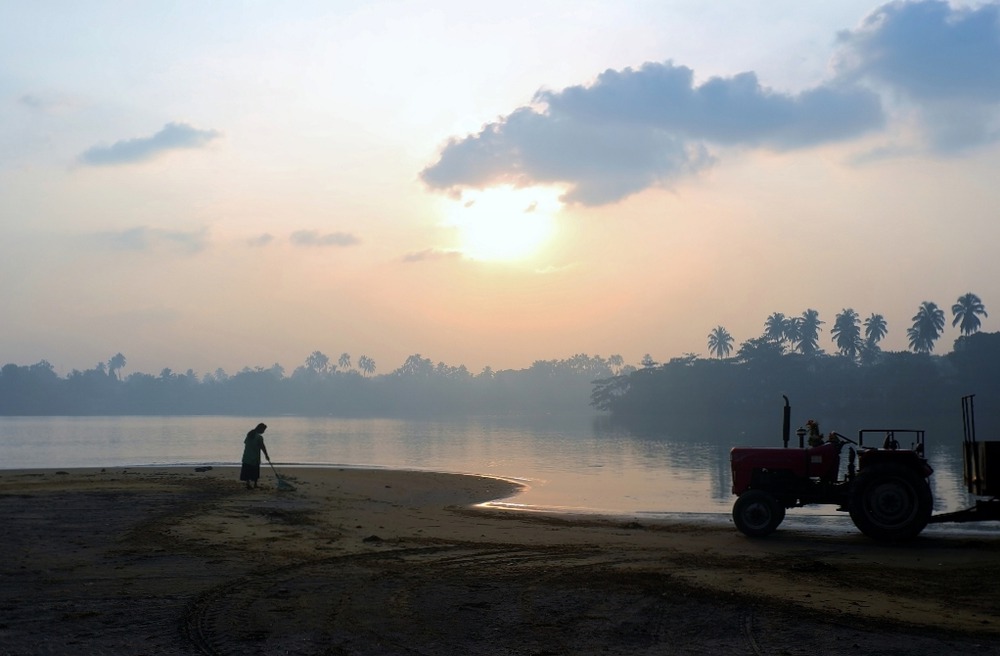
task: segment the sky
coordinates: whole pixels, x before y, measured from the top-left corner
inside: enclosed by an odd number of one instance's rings
[[[842,309],[885,316],[889,331],[882,348],[906,350],[906,331],[922,301],[944,308],[949,322],[935,352],[947,352],[960,332],[951,325],[951,305],[967,291],[979,295],[989,312],[982,329],[995,333],[1000,315],[1000,214],[1000,2],[710,1],[423,1],[173,2],[0,0],[0,362],[26,365],[45,359],[62,375],[125,354],[128,372],[237,370],[280,363],[290,372],[314,351],[372,357],[379,373],[389,373],[412,354],[472,370],[519,368],[580,353],[662,361],[691,352],[708,358],[707,334],[721,324],[739,343],[762,334],[767,316],[816,309],[825,323],[819,345],[835,352],[829,329]]]

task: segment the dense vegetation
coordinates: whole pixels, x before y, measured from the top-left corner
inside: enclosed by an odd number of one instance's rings
[[[732,359],[709,360],[690,357],[675,358],[668,363],[597,381],[592,395],[595,406],[637,429],[682,429],[695,426],[718,425],[720,430],[732,429],[732,419],[738,417],[745,425],[739,430],[758,431],[763,427],[775,428],[782,395],[790,396],[794,408],[836,424],[827,427],[847,433],[863,426],[923,428],[928,421],[943,417],[951,419],[955,429],[961,431],[959,398],[975,392],[981,415],[1000,409],[1000,333],[980,333],[959,338],[952,353],[942,356],[901,352],[885,352],[877,361],[863,365],[841,355],[804,356],[797,353],[786,354],[761,346]],[[799,424],[807,418],[797,413]]]
[[[910,352],[883,352],[878,344],[888,331],[884,317],[874,313],[863,322],[851,308],[838,314],[829,335],[838,353],[826,354],[819,343],[822,322],[811,308],[793,319],[776,312],[767,318],[762,335],[743,342],[733,356],[733,337],[720,325],[708,334],[709,359],[690,354],[659,364],[646,354],[639,368],[625,364],[621,356],[602,357],[580,354],[564,360],[537,361],[528,369],[495,371],[487,367],[477,374],[414,354],[389,374],[376,375],[375,361],[362,355],[354,367],[350,354],[342,354],[336,362],[317,350],[288,376],[282,366],[247,368],[231,376],[221,370],[201,376],[164,369],[158,376],[136,372],[123,377],[126,359],[120,352],[92,369],[60,377],[46,360],[26,367],[8,363],[0,369],[0,415],[222,414],[264,416],[284,415],[409,417],[434,415],[561,414],[599,411],[634,430],[666,433],[675,437],[715,430],[758,438],[761,431],[775,430],[784,394],[790,397],[796,412],[793,422],[805,422],[804,413],[825,423],[825,427],[846,433],[861,427],[925,427],[930,422],[947,420],[951,432],[960,431],[959,397],[975,392],[983,427],[1000,426],[1000,333],[980,333],[979,316],[987,314],[977,295],[962,295],[951,310],[962,333],[949,354],[932,354],[945,322],[943,312],[934,303],[922,302],[908,331]]]
[[[660,365],[647,360],[639,370],[595,381],[591,404],[637,431],[702,434],[712,429],[745,435],[757,441],[761,432],[775,429],[783,394],[790,398],[797,412],[792,421],[802,423],[808,418],[822,419],[828,428],[848,433],[863,427],[939,428],[961,433],[960,396],[977,394],[980,424],[991,430],[1000,426],[1000,333],[980,333],[980,316],[988,316],[980,298],[971,292],[960,296],[952,306],[952,324],[962,332],[951,353],[941,356],[931,354],[946,325],[944,312],[934,302],[921,302],[907,331],[910,352],[883,352],[879,345],[889,330],[883,315],[874,313],[864,320],[850,307],[837,314],[829,335],[838,353],[830,356],[820,347],[821,320],[818,312],[810,308],[796,318],[773,312],[765,321],[763,334],[743,342],[732,358],[733,338],[723,326],[715,327],[706,338],[713,360],[687,355]]]
[[[342,355],[334,365],[327,356],[316,350],[289,376],[281,366],[246,368],[231,376],[221,370],[199,377],[193,370],[180,375],[166,368],[158,376],[142,373],[121,374],[127,360],[121,353],[87,371],[74,370],[64,378],[57,375],[51,364],[45,361],[26,366],[8,364],[0,369],[0,415],[216,414],[270,416],[284,414],[314,416],[413,416],[479,414],[539,414],[593,412],[587,405],[592,381],[622,372],[621,358],[579,355],[564,360],[536,361],[529,369],[494,371],[488,367],[474,375],[463,366],[453,367],[413,354],[397,369],[385,375],[374,375],[374,361],[363,356],[355,369],[348,354]]]

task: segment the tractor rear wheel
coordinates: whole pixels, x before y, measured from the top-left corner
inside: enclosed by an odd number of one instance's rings
[[[926,526],[933,510],[933,501],[929,485],[925,478],[906,466],[890,463],[883,463],[869,468],[859,473],[852,490],[849,505],[850,518],[861,532],[874,539],[889,541],[907,540],[916,537]]]
[[[741,532],[750,537],[765,537],[774,531],[785,517],[785,508],[773,495],[762,490],[751,489],[746,491],[737,498],[733,508],[733,515],[734,523]]]

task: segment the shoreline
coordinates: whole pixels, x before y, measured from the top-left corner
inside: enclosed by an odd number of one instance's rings
[[[512,510],[483,504],[515,496],[522,484],[507,479],[451,473],[346,467],[277,467],[294,491],[278,491],[266,465],[258,490],[247,491],[238,483],[238,467],[175,465],[62,469],[0,470],[0,518],[4,519],[6,558],[0,568],[0,603],[10,617],[0,621],[0,642],[12,653],[43,653],[38,641],[74,640],[115,653],[275,653],[299,644],[299,653],[320,653],[332,643],[347,653],[485,654],[489,644],[533,645],[556,652],[658,653],[669,636],[679,653],[746,653],[748,643],[773,653],[794,653],[812,643],[814,653],[858,653],[850,644],[911,644],[913,655],[976,648],[977,653],[1000,654],[1000,592],[993,583],[1000,575],[1000,536],[923,536],[905,545],[881,545],[858,535],[821,535],[791,528],[764,540],[748,540],[728,524],[685,518],[634,518]],[[142,650],[132,643],[138,633],[149,634]],[[421,645],[405,652],[406,639]],[[492,643],[482,632],[495,628]]]

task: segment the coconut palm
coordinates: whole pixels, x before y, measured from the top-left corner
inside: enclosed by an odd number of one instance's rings
[[[732,351],[733,337],[725,328],[720,325],[713,329],[708,336],[708,346],[711,354],[721,359],[729,356]]]
[[[887,324],[885,319],[882,314],[872,313],[864,322],[864,339],[861,345],[860,355],[860,359],[863,364],[873,364],[878,361],[881,355],[881,350],[879,343],[887,333]]]
[[[959,297],[951,309],[954,317],[951,326],[960,325],[961,335],[970,335],[979,331],[981,324],[978,314],[989,317],[980,298],[975,294],[970,292]]]
[[[330,367],[329,357],[317,350],[310,354],[305,361],[305,367],[314,372],[320,374],[324,374],[328,372]]]
[[[783,313],[776,312],[768,316],[765,322],[765,328],[764,337],[771,340],[779,342],[787,341],[789,328],[792,320],[786,317]]]
[[[118,352],[109,359],[107,366],[109,376],[113,377],[120,380],[120,371],[126,364],[126,358],[122,353]]]
[[[358,366],[363,371],[366,376],[372,375],[376,369],[375,361],[366,355],[361,355],[358,360]]]
[[[831,331],[831,336],[841,354],[852,359],[856,358],[861,348],[860,320],[856,312],[850,308],[845,308],[836,316],[835,323]]]
[[[818,344],[820,327],[824,322],[818,318],[819,316],[818,311],[811,309],[806,309],[801,316],[795,319],[797,345],[796,346],[797,350],[804,355],[815,355],[822,352]]]
[[[339,366],[344,369],[352,369],[351,357],[348,353],[344,352],[339,356],[338,363]]]
[[[912,318],[913,324],[907,331],[909,342],[909,348],[916,353],[929,353],[933,351],[935,341],[939,338],[943,330],[945,322],[944,312],[934,303],[926,301],[921,304],[916,315]]]
[[[887,333],[887,323],[882,314],[873,313],[864,321],[865,337],[866,342],[869,347],[874,347],[884,338]]]

